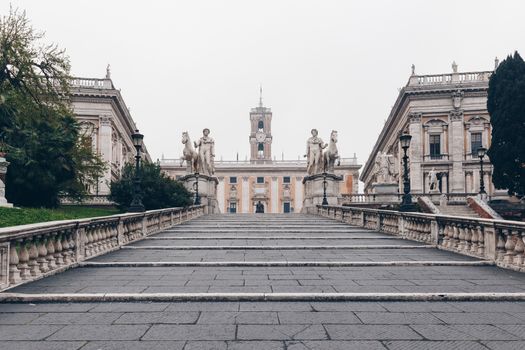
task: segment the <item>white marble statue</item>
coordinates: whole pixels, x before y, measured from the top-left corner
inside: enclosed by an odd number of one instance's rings
[[[324,172],[330,173],[334,173],[334,169],[335,161],[338,160],[340,166],[340,157],[338,153],[337,145],[336,144],[338,140],[338,135],[337,131],[333,130],[330,136],[330,141],[327,149],[323,153],[323,164]]]
[[[203,137],[200,138],[199,141],[194,143],[195,147],[199,149],[198,153],[199,157],[198,162],[198,173],[206,175],[211,176],[213,175],[215,170],[214,165],[214,156],[215,158],[214,149],[214,142],[213,138],[209,137],[210,130],[206,127],[203,131]]]
[[[435,170],[435,168],[432,168],[430,172],[428,174],[428,180],[430,192],[438,192],[438,183],[437,174]]]
[[[323,149],[327,146],[322,140],[322,139],[318,137],[318,133],[317,129],[312,129],[311,132],[312,136],[307,141],[307,145],[305,157],[307,158],[307,171],[308,175],[312,175],[320,173],[323,171],[322,153]]]
[[[5,200],[5,185],[2,180],[1,178],[0,181],[0,203],[3,200]]]
[[[392,155],[389,155],[385,152],[379,152],[376,157],[375,163],[376,181],[379,183],[390,183],[394,182],[394,177],[393,162],[391,161]]]
[[[199,156],[197,152],[194,148],[190,138],[188,132],[182,132],[182,142],[184,145],[183,155],[181,158],[181,167],[185,160],[188,166],[188,170],[190,173],[194,173],[198,171]]]

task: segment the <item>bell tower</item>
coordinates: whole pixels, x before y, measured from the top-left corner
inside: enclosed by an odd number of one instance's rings
[[[260,98],[258,107],[252,108],[250,114],[251,131],[249,137],[251,151],[250,154],[250,161],[254,163],[259,163],[269,162],[272,160],[271,147],[272,141],[271,128],[272,114],[271,109],[263,106],[262,97],[262,85],[260,88]]]

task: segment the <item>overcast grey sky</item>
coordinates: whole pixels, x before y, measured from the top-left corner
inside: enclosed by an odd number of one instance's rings
[[[181,132],[188,130],[193,140],[198,137],[204,127],[209,127],[216,143],[217,158],[234,159],[237,151],[242,159],[248,154],[249,110],[258,104],[259,84],[263,85],[264,104],[273,110],[273,152],[279,160],[283,151],[287,159],[294,159],[303,154],[310,128],[318,128],[322,137],[327,140],[332,129],[339,130],[339,151],[343,157],[357,154],[360,163],[364,164],[397,96],[398,90],[409,78],[411,64],[415,64],[417,74],[434,74],[450,72],[453,59],[458,63],[460,72],[493,69],[495,55],[502,58],[516,49],[525,55],[525,1],[398,0],[370,1],[243,0],[235,1],[163,1],[35,0],[30,1],[11,1],[14,7],[25,9],[35,28],[47,31],[47,41],[57,43],[68,51],[72,64],[72,73],[77,76],[103,78],[107,63],[111,64],[113,82],[120,88],[134,119],[145,136],[145,142],[153,158],[179,157],[182,152]],[[10,1],[0,3],[0,13],[7,13]]]

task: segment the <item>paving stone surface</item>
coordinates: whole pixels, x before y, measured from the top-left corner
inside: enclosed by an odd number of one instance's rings
[[[0,349],[107,350],[113,349],[150,350],[240,349],[263,350],[343,349],[347,350],[473,349],[496,350],[525,349],[525,302],[436,302],[348,301],[340,302],[244,301],[240,302],[138,302],[8,303],[0,304]],[[477,261],[476,259],[430,248],[407,249],[402,246],[423,244],[317,217],[301,215],[226,215],[202,217],[160,233],[149,239],[133,244],[136,249],[123,249],[92,260],[99,262],[213,262],[339,261],[352,262],[435,261],[445,266],[299,266],[277,267],[251,266],[81,267],[18,287],[10,291],[24,293],[115,293],[306,292],[394,292],[525,292],[525,275],[491,266],[449,266],[448,261]],[[226,248],[201,250],[142,249],[147,246],[177,246],[186,247],[212,246]],[[391,249],[358,249],[336,248],[343,245],[394,245]],[[229,249],[228,246],[272,246],[272,249]],[[324,245],[334,246],[334,249],[303,248]],[[287,249],[273,249],[284,245]]]

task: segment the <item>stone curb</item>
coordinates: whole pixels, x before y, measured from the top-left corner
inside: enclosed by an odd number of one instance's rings
[[[281,246],[122,246],[121,249],[138,249],[161,250],[311,250],[327,250],[350,249],[421,249],[436,248],[436,245],[348,245],[326,246],[313,245],[301,246],[288,246],[285,245]]]
[[[203,302],[224,301],[311,301],[425,301],[525,301],[525,293],[117,293],[47,294],[0,293],[0,303],[48,302],[183,302],[198,301]]]
[[[79,264],[79,267],[99,268],[110,267],[361,267],[372,266],[376,267],[387,266],[492,266],[496,264],[491,261],[407,261],[365,262],[329,261],[275,261],[265,262],[253,261],[207,262],[131,262],[84,262]]]

